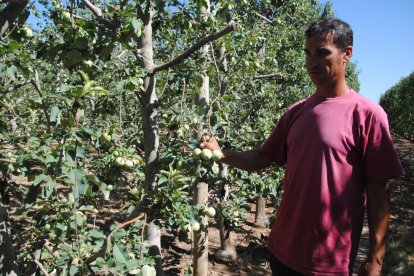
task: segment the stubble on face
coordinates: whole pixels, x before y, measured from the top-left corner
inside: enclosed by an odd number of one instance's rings
[[[347,61],[344,61],[344,51],[336,46],[337,45],[333,42],[334,34],[332,31],[331,33],[317,34],[307,39],[305,48],[306,60],[306,65],[308,73],[312,81],[317,87],[318,90],[330,86],[334,87],[337,82],[344,82],[346,65]]]

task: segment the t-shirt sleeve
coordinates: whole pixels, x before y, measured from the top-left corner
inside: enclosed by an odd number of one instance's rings
[[[281,117],[279,122],[275,128],[274,128],[269,136],[261,146],[260,150],[263,155],[275,162],[277,165],[282,166],[286,163],[287,157],[287,144],[288,120],[288,112]]]
[[[366,120],[369,122],[367,127],[366,136],[363,143],[363,166],[364,180],[366,183],[373,182],[379,182],[388,180],[392,178],[400,176],[404,174],[404,170],[402,166],[395,148],[390,132],[386,113],[381,108],[370,120]]]

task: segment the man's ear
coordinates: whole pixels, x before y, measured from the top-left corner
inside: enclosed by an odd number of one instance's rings
[[[344,60],[348,63],[350,60],[352,56],[353,50],[353,46],[347,46],[344,52]]]

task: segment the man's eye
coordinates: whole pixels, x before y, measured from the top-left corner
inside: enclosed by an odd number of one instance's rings
[[[330,54],[330,52],[325,50],[320,50],[322,51],[318,51],[317,54],[320,56],[326,56]]]

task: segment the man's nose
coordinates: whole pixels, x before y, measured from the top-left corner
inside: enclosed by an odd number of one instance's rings
[[[315,56],[312,56],[308,57],[308,65],[310,68],[317,67],[319,63],[319,61]]]

